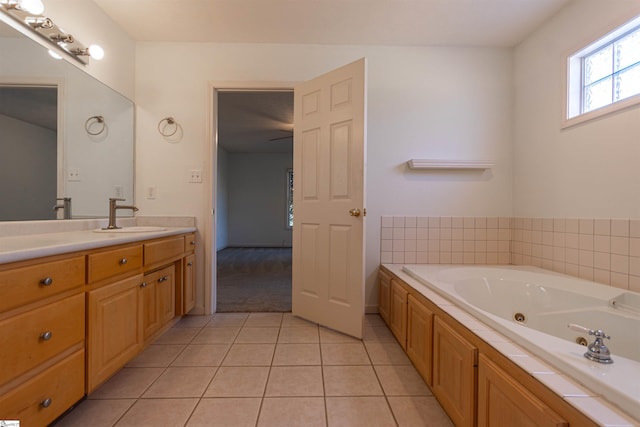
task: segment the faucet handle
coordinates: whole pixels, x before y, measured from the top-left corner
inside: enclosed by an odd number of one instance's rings
[[[109,201],[126,201],[126,199],[122,198],[109,198]]]
[[[598,338],[602,338],[611,339],[611,337],[605,334],[604,331],[597,329],[599,330],[594,330],[575,324],[567,324],[568,328],[575,331],[584,333],[590,335],[596,336]]]

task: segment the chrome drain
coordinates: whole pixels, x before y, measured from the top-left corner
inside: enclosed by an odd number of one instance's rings
[[[513,317],[516,322],[522,323],[526,322],[526,316],[522,313],[519,312],[515,313]]]
[[[575,339],[575,341],[576,343],[582,346],[587,346],[588,344],[588,340],[583,337],[580,336]]]

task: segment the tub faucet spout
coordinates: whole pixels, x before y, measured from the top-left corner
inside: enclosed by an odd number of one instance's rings
[[[119,209],[129,209],[133,211],[138,211],[138,208],[132,205],[117,205],[117,201],[125,201],[125,199],[119,198],[109,198],[109,219],[108,226],[102,229],[108,230],[109,229],[117,229],[121,228],[116,225],[116,211]]]
[[[587,346],[587,351],[584,355],[585,358],[600,363],[609,364],[613,363],[609,349],[603,342],[604,339],[611,339],[611,337],[605,334],[605,332],[601,330],[594,330],[575,324],[569,324],[568,327],[573,330],[595,336],[596,337],[595,341]]]

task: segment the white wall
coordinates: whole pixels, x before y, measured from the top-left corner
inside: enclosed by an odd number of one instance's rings
[[[286,227],[286,184],[287,170],[293,167],[293,153],[228,153],[228,245],[235,247],[291,247],[292,237],[292,231]]]
[[[223,249],[228,246],[228,235],[227,231],[228,227],[228,152],[223,148],[219,146],[217,160],[216,201],[216,213],[215,217],[216,225],[216,251]]]
[[[587,45],[640,13],[640,4],[636,1],[621,1],[577,0],[570,3],[557,15],[515,49],[514,60],[515,92],[514,161],[514,214],[518,216],[539,217],[601,217],[640,218],[640,198],[637,193],[640,180],[640,108],[636,107],[596,120],[562,130],[560,124],[562,117],[562,95],[563,63],[568,55]]]
[[[137,127],[137,191],[139,195],[147,185],[157,185],[158,197],[155,201],[137,200],[142,214],[195,215],[199,229],[210,219],[206,210],[206,200],[211,190],[187,181],[189,169],[205,168],[208,149],[207,131],[211,109],[208,103],[208,81],[303,81],[364,56],[368,57],[368,147],[366,252],[367,306],[377,305],[375,274],[380,261],[379,235],[381,215],[401,214],[511,216],[511,55],[509,49],[421,47],[398,47],[180,43],[139,43],[137,47],[136,79]],[[406,171],[405,162],[411,158],[488,159],[498,163],[492,172],[486,175],[412,172]],[[159,119],[172,114],[185,130],[180,143],[167,143],[156,130]],[[199,283],[198,306],[203,306],[203,283]]]

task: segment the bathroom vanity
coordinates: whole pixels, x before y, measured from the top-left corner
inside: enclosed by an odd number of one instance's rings
[[[3,419],[16,419],[29,426],[46,425],[57,418],[85,395],[90,393],[114,374],[184,314],[191,310],[195,303],[195,227],[171,227],[158,232],[136,233],[95,233],[91,231],[76,231],[68,233],[68,243],[64,243],[64,233],[46,234],[25,237],[22,250],[6,251],[8,245],[16,239],[1,238],[5,251],[0,253],[0,346],[0,412]],[[52,244],[54,239],[60,239],[60,243]]]

